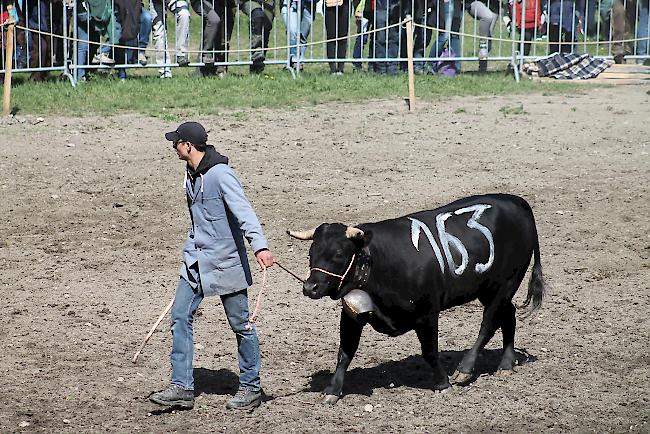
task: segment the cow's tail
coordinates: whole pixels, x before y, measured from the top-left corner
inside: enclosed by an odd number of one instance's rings
[[[537,233],[535,233],[534,260],[532,271],[528,287],[527,295],[525,301],[521,307],[527,309],[525,316],[526,318],[541,307],[545,293],[546,285],[543,277],[538,238]]]

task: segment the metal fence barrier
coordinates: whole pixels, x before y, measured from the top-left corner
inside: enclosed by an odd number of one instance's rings
[[[131,0],[3,0],[3,11],[12,3],[18,17],[13,58],[13,72],[29,72],[34,80],[44,80],[49,73],[56,72],[66,75],[73,85],[97,71],[115,71],[120,78],[126,78],[128,69],[153,68],[161,78],[170,78],[175,67],[193,67],[200,76],[223,75],[233,66],[247,66],[251,73],[261,73],[267,65],[281,65],[294,75],[301,73],[307,64],[328,63],[331,74],[342,74],[348,63],[354,71],[366,70],[393,75],[406,70],[407,48],[405,22],[412,19],[413,29],[412,47],[415,73],[436,73],[452,75],[463,69],[487,70],[488,62],[499,61],[510,67],[557,52],[583,52],[621,62],[650,63],[649,37],[650,28],[649,0],[279,0],[239,0]],[[0,36],[4,48],[6,35],[4,26]],[[0,66],[5,64],[5,52],[3,48]]]

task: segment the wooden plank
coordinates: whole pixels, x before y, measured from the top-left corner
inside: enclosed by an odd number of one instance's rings
[[[645,72],[650,73],[650,67],[636,64],[614,64],[609,67],[606,71],[623,72]]]
[[[583,84],[590,84],[613,85],[650,85],[650,80],[646,79],[617,79],[595,78],[583,80],[559,80],[547,77],[533,77],[533,81],[550,82],[560,83]]]
[[[598,75],[598,78],[617,79],[650,79],[650,74],[644,73],[626,73],[608,72],[606,71]]]

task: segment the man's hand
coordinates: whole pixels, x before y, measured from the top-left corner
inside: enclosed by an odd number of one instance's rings
[[[261,269],[263,270],[271,266],[275,263],[275,258],[272,253],[268,250],[260,250],[255,256],[258,263]]]

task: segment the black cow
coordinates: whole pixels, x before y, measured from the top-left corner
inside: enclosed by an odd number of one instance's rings
[[[498,373],[511,373],[515,363],[514,339],[516,320],[512,299],[524,277],[532,256],[534,263],[524,305],[531,312],[541,307],[544,289],[537,231],[531,207],[523,198],[513,195],[491,194],[464,198],[442,207],[388,220],[349,227],[340,223],[322,224],[313,230],[301,232],[288,231],[289,235],[302,240],[314,240],[309,250],[310,274],[303,286],[303,294],[314,299],[329,296],[333,299],[343,299],[343,309],[340,320],[340,346],[335,374],[325,392],[325,403],[335,403],[341,395],[345,373],[358,347],[363,327],[367,322],[377,331],[394,337],[414,329],[421,344],[423,356],[433,369],[434,377],[433,390],[443,390],[450,387],[449,380],[438,359],[438,319],[440,311],[478,299],[484,306],[483,318],[478,337],[474,345],[464,356],[452,378],[457,384],[470,381],[477,356],[499,327],[503,335],[503,353]]]

